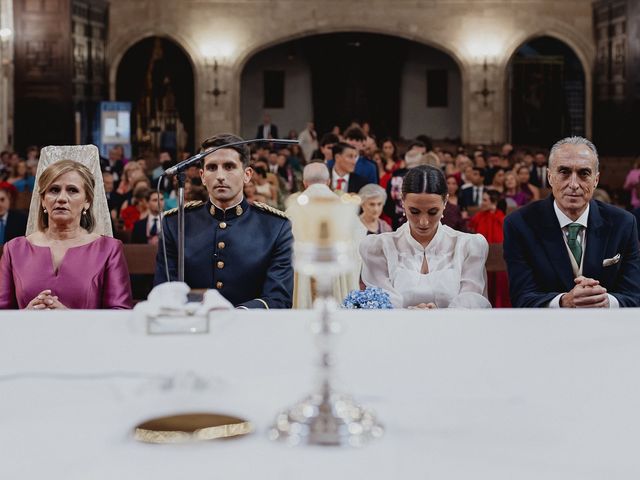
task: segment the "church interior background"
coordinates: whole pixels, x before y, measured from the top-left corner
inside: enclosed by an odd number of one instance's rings
[[[434,1],[379,0],[375,1],[294,0],[238,2],[232,4],[218,0],[0,0],[1,77],[0,134],[1,148],[22,151],[29,145],[94,143],[101,101],[131,102],[130,131],[132,155],[168,148],[179,154],[193,151],[205,137],[226,130],[250,137],[266,112],[285,134],[314,121],[320,134],[354,121],[370,123],[378,135],[408,139],[424,133],[438,142],[496,145],[505,142],[546,149],[554,140],[570,134],[591,137],[604,154],[611,156],[610,171],[616,171],[616,158],[626,158],[625,170],[638,149],[635,121],[640,109],[640,2],[629,0]]]

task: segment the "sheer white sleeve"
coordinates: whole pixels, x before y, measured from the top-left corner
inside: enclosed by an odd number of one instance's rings
[[[465,251],[460,255],[462,261],[461,266],[460,289],[458,294],[452,300],[449,307],[454,308],[491,308],[491,305],[487,298],[487,278],[485,266],[488,253],[488,244],[485,238],[479,234],[467,235],[463,247]]]
[[[378,287],[388,292],[390,297],[391,302],[395,308],[403,308],[403,299],[401,294],[394,289],[391,280],[391,274],[387,257],[388,251],[382,238],[384,235],[370,235],[364,238],[360,243],[359,250],[362,261],[362,270],[361,277],[364,284],[368,287]]]

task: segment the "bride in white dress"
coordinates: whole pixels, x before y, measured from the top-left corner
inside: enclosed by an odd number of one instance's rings
[[[488,243],[482,235],[462,233],[440,223],[448,196],[446,181],[442,172],[437,168],[427,165],[422,165],[409,170],[403,180],[402,196],[407,222],[394,232],[368,236],[360,243],[360,253],[363,261],[362,280],[366,286],[382,288],[389,293],[392,304],[397,308],[491,308],[487,295],[485,264],[488,252]]]

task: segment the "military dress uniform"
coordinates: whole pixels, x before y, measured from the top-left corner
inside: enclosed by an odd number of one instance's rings
[[[185,282],[193,289],[216,289],[235,306],[251,308],[291,308],[293,287],[292,247],[293,239],[290,222],[283,212],[258,202],[251,206],[244,198],[239,204],[223,210],[212,204],[210,200],[205,203],[201,201],[189,202],[185,205]],[[170,280],[177,281],[177,208],[164,213],[163,227]],[[163,251],[159,248],[156,262],[155,285],[167,282]]]

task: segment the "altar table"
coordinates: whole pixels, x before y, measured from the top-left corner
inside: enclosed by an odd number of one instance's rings
[[[120,480],[125,479],[445,479],[537,480],[640,479],[640,310],[607,311],[529,310],[338,311],[342,332],[336,336],[337,386],[376,411],[386,430],[383,438],[363,448],[291,447],[268,440],[267,432],[277,412],[309,393],[316,380],[316,351],[311,328],[315,314],[310,311],[233,311],[216,314],[206,335],[147,335],[144,323],[134,320],[131,312],[80,311],[68,312],[0,312],[0,479]],[[221,412],[248,418],[255,426],[255,433],[238,439],[171,445],[136,443],[131,432],[136,424],[151,417],[183,412]]]

